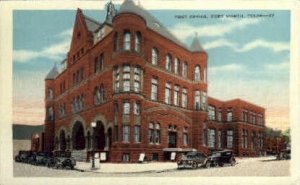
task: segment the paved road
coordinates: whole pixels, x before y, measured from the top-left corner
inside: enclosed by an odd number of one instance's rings
[[[157,176],[161,177],[178,176],[184,177],[185,176],[192,176],[196,177],[207,176],[289,176],[289,165],[290,161],[288,160],[277,161],[271,158],[248,158],[238,160],[238,164],[233,167],[229,166],[206,169],[186,170],[177,170],[176,168],[163,170],[155,170],[144,172],[128,172],[124,171],[122,172],[118,171],[114,172],[105,172],[105,170],[97,172],[83,172],[76,170],[64,170],[50,169],[46,167],[29,165],[29,164],[18,163],[14,163],[14,176],[17,177],[58,177],[96,177],[107,176],[111,177],[113,176],[120,177],[143,176]],[[143,164],[131,164],[134,165],[145,165]],[[121,169],[123,164],[119,164]],[[155,164],[160,166],[160,163]],[[110,165],[116,165],[115,163]]]

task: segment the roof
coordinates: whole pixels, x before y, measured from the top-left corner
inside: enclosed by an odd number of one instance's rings
[[[88,31],[93,32],[95,32],[101,25],[101,23],[97,21],[92,18],[88,17],[89,16],[84,15],[84,20],[85,18],[86,25],[88,29]]]
[[[47,75],[45,79],[45,80],[49,80],[57,78],[56,77],[59,73],[55,64],[53,67]]]
[[[201,45],[197,36],[197,34],[194,38],[190,47],[190,51],[195,52],[199,52],[204,51],[204,50]]]
[[[121,6],[119,12],[118,11],[117,15],[124,13],[132,13],[137,15],[140,16],[145,19],[147,27],[163,36],[172,41],[178,45],[188,50],[189,50],[187,46],[184,44],[178,39],[165,27],[153,16],[150,13],[140,6],[135,5],[133,1],[131,0],[125,0]]]

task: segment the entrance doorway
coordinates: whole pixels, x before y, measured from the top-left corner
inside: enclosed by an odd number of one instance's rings
[[[175,132],[169,132],[168,135],[168,147],[171,148],[176,148],[177,146],[177,133]]]
[[[101,121],[97,121],[96,124],[96,128],[95,126],[93,134],[94,142],[94,149],[97,150],[104,150],[105,146],[105,132],[103,123]]]
[[[82,123],[79,121],[78,121],[74,124],[72,132],[73,148],[75,150],[81,150],[85,149],[85,144],[84,129]]]

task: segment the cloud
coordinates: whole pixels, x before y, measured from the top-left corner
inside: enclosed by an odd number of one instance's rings
[[[287,60],[280,63],[274,64],[266,64],[265,67],[267,70],[273,70],[271,71],[278,70],[288,70],[289,68],[289,61]]]
[[[222,47],[229,47],[235,49],[236,47],[236,43],[232,43],[234,42],[227,40],[229,39],[220,38],[222,39],[213,40],[215,41],[208,42],[203,45],[204,49],[208,50]]]
[[[214,74],[216,74],[226,72],[235,72],[240,71],[246,68],[242,65],[238,64],[229,64],[225,65],[212,67],[208,69],[209,71],[209,73]]]
[[[263,39],[259,39],[255,40],[246,44],[241,48],[236,48],[235,51],[240,52],[244,52],[252,50],[258,48],[268,48],[274,51],[275,52],[288,51],[290,47],[289,46],[289,42],[277,42],[267,41]]]
[[[226,34],[239,30],[241,30],[251,25],[255,25],[260,23],[260,19],[245,19],[238,21],[234,21],[230,19],[227,19],[221,23],[211,25],[203,26],[195,26],[188,24],[184,24],[180,23],[171,28],[170,30],[172,30],[173,34],[177,36],[179,39],[184,40],[195,35],[195,33],[198,33],[200,37],[222,37]]]
[[[63,38],[65,38],[61,41],[53,44],[38,51],[30,50],[14,50],[13,53],[13,60],[16,62],[28,62],[35,59],[40,58],[47,58],[53,60],[60,60],[67,52],[69,50],[71,37],[71,33],[70,29],[63,31],[56,35],[56,37]]]

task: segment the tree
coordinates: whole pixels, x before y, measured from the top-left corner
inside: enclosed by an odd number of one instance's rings
[[[288,129],[284,131],[283,135],[285,142],[285,143],[289,145],[291,141],[290,134],[290,128],[288,128]]]

